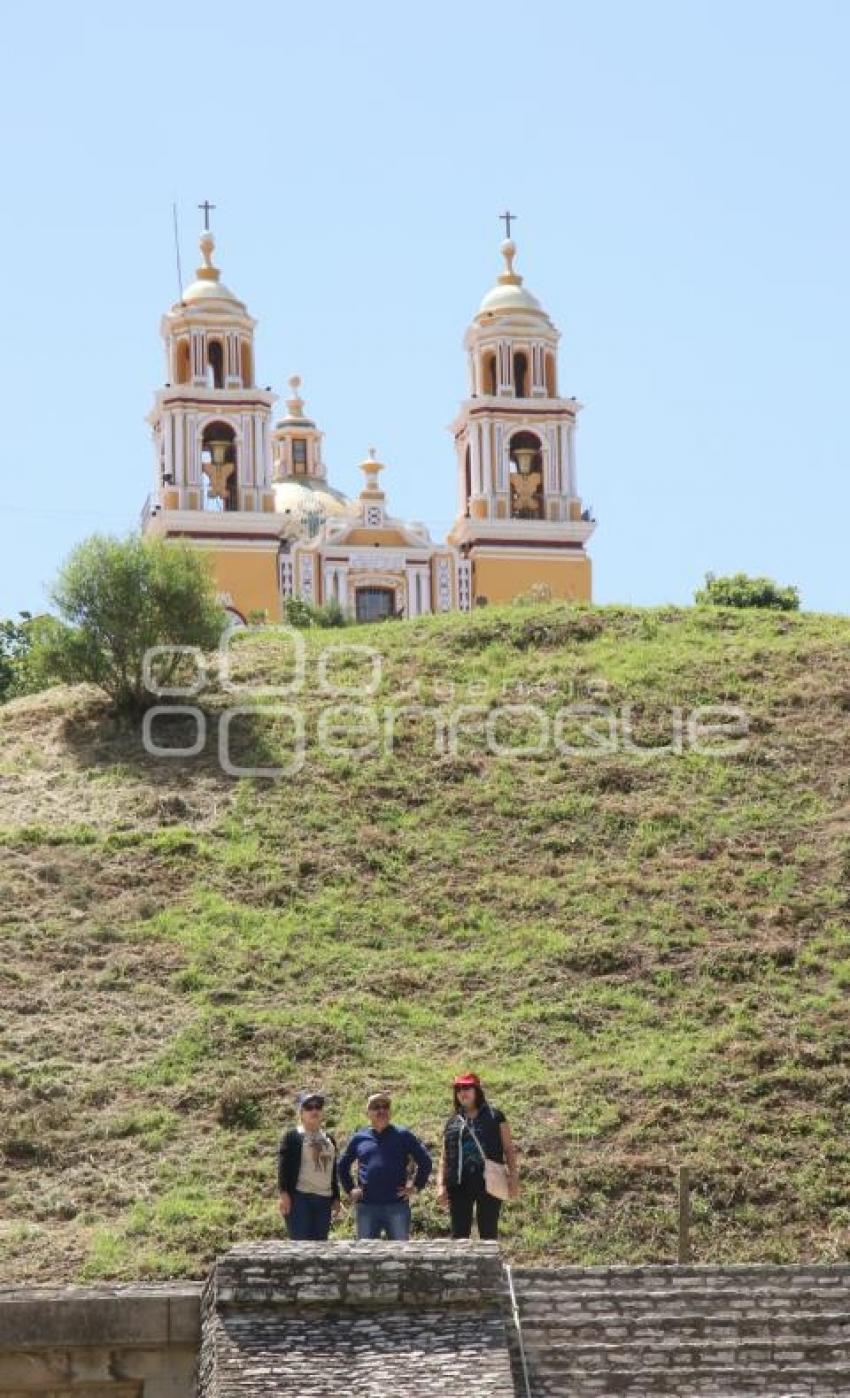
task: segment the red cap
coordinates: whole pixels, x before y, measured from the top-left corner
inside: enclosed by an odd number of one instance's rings
[[[468,1073],[457,1076],[454,1080],[453,1088],[468,1086],[481,1087],[481,1081],[478,1075],[473,1073]]]

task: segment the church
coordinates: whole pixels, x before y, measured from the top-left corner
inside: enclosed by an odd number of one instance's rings
[[[516,245],[509,235],[500,247],[504,265],[465,333],[468,393],[452,426],[457,465],[457,515],[444,543],[433,540],[425,526],[392,515],[381,476],[385,468],[372,448],[362,464],[363,488],[350,500],[329,482],[321,431],[306,411],[299,377],[291,377],[285,415],[273,422],[276,394],[255,384],[254,321],[243,302],[222,283],[206,204],[204,223],[196,278],[162,319],[167,381],[157,392],[149,418],[154,444],[154,482],[140,519],[143,534],[190,542],[211,554],[219,598],[234,624],[282,620],[288,598],[324,605],[333,599],[354,621],[407,617],[510,601],[535,589],[542,596],[591,601],[591,563],[585,547],[596,525],[578,494],[574,446],[579,402],[559,394],[558,331],[515,267]]]

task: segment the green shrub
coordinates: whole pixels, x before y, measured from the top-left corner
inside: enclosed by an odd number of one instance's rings
[[[694,599],[697,605],[731,606],[740,608],[753,607],[790,611],[800,609],[800,599],[798,589],[792,585],[784,587],[767,577],[751,577],[742,572],[719,578],[709,571],[706,575],[704,587],[696,591]]]
[[[234,1083],[223,1090],[219,1099],[217,1116],[221,1125],[229,1129],[256,1130],[262,1122],[262,1106],[250,1088],[240,1083]]]
[[[194,646],[206,651],[216,647],[225,624],[225,613],[216,600],[211,559],[190,545],[130,536],[123,540],[96,534],[79,545],[65,562],[50,593],[60,617],[46,617],[34,639],[27,662],[40,687],[52,681],[91,682],[105,690],[118,710],[141,710],[158,700],[144,685],[144,658],[148,649],[159,646]],[[177,676],[193,674],[185,658],[162,656],[150,667],[159,686],[174,684]]]
[[[42,662],[43,644],[53,635],[58,623],[56,618],[47,614],[33,616],[24,610],[19,621],[8,619],[0,621],[0,703],[45,689],[55,682],[55,677],[44,669]]]
[[[286,623],[300,629],[341,627],[347,625],[349,620],[338,601],[333,598],[320,607],[296,596],[285,600],[283,606],[284,619]]]

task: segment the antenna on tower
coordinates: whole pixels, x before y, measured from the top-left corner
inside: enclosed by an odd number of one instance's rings
[[[182,301],[183,292],[182,281],[182,274],[179,239],[178,226],[177,204],[175,200],[172,205],[173,213],[173,224],[176,262],[179,292],[179,300]]]

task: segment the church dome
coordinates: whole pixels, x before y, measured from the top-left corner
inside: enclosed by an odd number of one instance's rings
[[[537,299],[523,284],[523,278],[514,271],[513,263],[516,255],[516,245],[512,239],[506,239],[501,246],[501,251],[505,261],[505,269],[499,276],[496,283],[485,295],[480,304],[476,319],[496,314],[522,313],[536,315],[548,322],[549,318]]]
[[[297,479],[289,478],[273,483],[276,512],[296,516],[315,513],[322,513],[329,516],[345,514],[349,507],[349,501],[343,493],[329,486],[324,479],[305,477]]]
[[[215,244],[213,236],[209,230],[205,230],[200,239],[200,246],[204,264],[196,270],[196,278],[183,292],[179,305],[196,306],[213,312],[217,315],[232,316],[243,320],[247,314],[245,304],[239,300],[231,290],[220,281],[220,270],[211,262]]]
[[[182,297],[183,303],[203,302],[230,302],[237,310],[244,311],[244,303],[240,302],[232,291],[219,281],[206,280],[198,278],[184,290]]]
[[[497,283],[483,298],[479,308],[479,314],[488,312],[524,310],[542,313],[542,307],[535,297],[525,287],[515,284],[509,284],[505,285]]]

